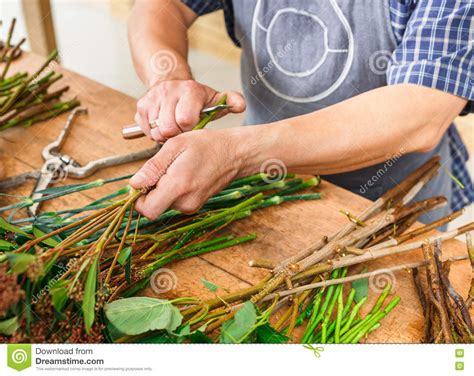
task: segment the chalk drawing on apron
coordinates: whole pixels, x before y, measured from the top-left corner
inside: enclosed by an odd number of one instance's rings
[[[316,12],[290,7],[283,8],[275,11],[268,22],[261,22],[261,11],[262,1],[258,0],[253,15],[251,37],[253,60],[257,72],[261,72],[258,77],[272,93],[288,101],[299,103],[307,103],[319,101],[329,96],[343,83],[349,72],[354,56],[354,39],[350,25],[335,0],[329,0],[334,13],[324,15],[326,22]],[[330,35],[333,22],[340,22],[345,35],[338,35],[342,41],[341,46],[331,46]],[[332,67],[335,60],[340,63],[336,66],[338,72],[330,81],[326,74],[328,66]],[[307,34],[294,29],[295,26],[311,29]],[[292,38],[296,31],[299,35]]]

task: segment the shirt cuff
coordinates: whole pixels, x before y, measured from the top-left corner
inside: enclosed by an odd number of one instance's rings
[[[198,15],[200,16],[203,15],[222,9],[222,6],[220,1],[216,0],[205,0],[207,1],[199,0],[181,0],[182,3],[186,5]]]
[[[472,63],[472,51],[468,51],[465,55],[461,56],[460,54],[445,56],[436,60],[423,60],[398,64],[391,64],[387,70],[387,84],[392,85],[406,83],[424,86],[436,89],[473,101],[474,99],[474,77],[469,67]],[[462,67],[463,62],[467,68]],[[453,64],[453,62],[458,62],[458,64]]]

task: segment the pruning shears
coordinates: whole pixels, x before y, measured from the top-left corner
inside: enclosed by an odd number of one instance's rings
[[[144,150],[123,155],[113,156],[103,158],[89,162],[84,166],[79,165],[72,157],[66,154],[62,154],[60,151],[70,130],[75,118],[80,114],[86,114],[88,110],[82,107],[77,107],[70,114],[57,139],[45,147],[42,152],[42,156],[45,162],[40,169],[17,175],[0,181],[0,191],[19,186],[29,179],[36,179],[37,181],[30,198],[36,201],[32,206],[28,207],[29,214],[32,216],[36,215],[40,203],[36,200],[43,196],[42,191],[49,187],[53,183],[63,180],[68,177],[79,179],[87,178],[99,170],[110,167],[128,163],[152,157],[160,149],[160,145]]]

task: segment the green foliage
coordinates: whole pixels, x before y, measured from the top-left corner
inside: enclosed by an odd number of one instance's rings
[[[83,299],[82,308],[85,326],[86,332],[90,332],[95,319],[96,288],[97,278],[98,258],[96,257],[93,262],[88,272],[84,289],[84,295]]]
[[[11,269],[15,273],[20,274],[26,271],[31,264],[36,261],[36,256],[26,253],[20,253],[16,254],[11,252],[5,252],[8,261]]]
[[[9,251],[13,249],[15,247],[14,244],[11,243],[5,240],[1,239],[0,240],[0,251]]]
[[[126,247],[122,249],[118,257],[117,261],[120,265],[124,266],[132,252],[132,247]]]
[[[174,306],[172,301],[165,300],[146,297],[131,297],[133,298],[120,299],[107,304],[104,309],[106,317],[115,328],[126,335],[138,335],[153,330],[165,330],[169,333],[173,332],[178,328],[181,323],[183,318],[178,308]]]
[[[280,344],[287,343],[289,339],[288,337],[282,334],[274,328],[268,323],[257,327],[255,331],[256,335],[256,342],[266,344]]]
[[[220,342],[225,344],[240,343],[244,340],[253,329],[257,321],[257,313],[254,304],[248,301],[238,310],[233,319],[227,321],[222,325],[220,338]]]
[[[68,299],[68,294],[63,282],[61,281],[60,281],[51,286],[49,292],[52,298],[52,301],[53,305],[58,312],[61,312],[65,305]]]
[[[354,301],[357,303],[361,301],[364,298],[368,296],[369,282],[367,278],[358,280],[352,282],[352,288],[355,289],[355,294]],[[361,274],[367,272],[368,270],[369,269],[365,268],[361,271]]]
[[[0,321],[0,334],[6,335],[9,336],[13,334],[19,327],[18,319],[16,316],[2,321]]]
[[[4,231],[11,232],[16,234],[20,234],[25,236],[30,237],[30,235],[18,227],[7,222],[4,218],[0,217],[0,229],[3,229]]]
[[[50,232],[52,232],[52,230],[43,225],[37,225],[33,227],[32,231],[35,237],[39,238]],[[51,247],[54,247],[60,243],[61,239],[58,237],[50,237],[50,238],[43,240],[42,243]]]
[[[205,288],[210,291],[212,292],[216,292],[220,287],[220,286],[203,278],[201,278],[201,281]]]

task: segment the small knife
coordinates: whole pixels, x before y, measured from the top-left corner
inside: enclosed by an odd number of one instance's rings
[[[145,135],[138,124],[131,124],[133,125],[128,125],[123,127],[122,130],[122,135],[124,139],[132,139],[139,138],[145,136]],[[222,111],[220,110],[231,108],[231,106],[225,104],[222,104],[210,107],[209,107],[202,110],[201,113],[203,115],[211,113],[215,111]]]

